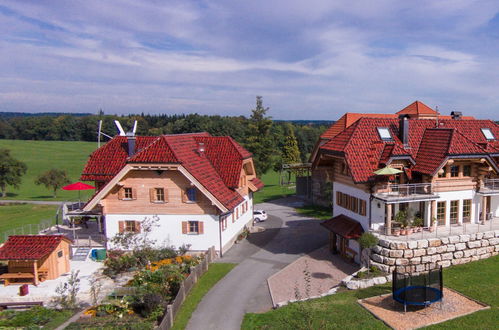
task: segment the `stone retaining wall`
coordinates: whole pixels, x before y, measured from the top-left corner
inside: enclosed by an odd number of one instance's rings
[[[371,255],[372,265],[376,266],[381,270],[385,272],[392,272],[396,266],[399,272],[420,272],[435,268],[440,265],[444,267],[461,264],[494,256],[499,254],[499,230],[479,233],[452,236],[446,237],[404,241],[384,239],[380,239],[378,245],[374,247]]]

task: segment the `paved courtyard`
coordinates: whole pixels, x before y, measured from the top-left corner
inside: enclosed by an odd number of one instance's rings
[[[339,285],[344,278],[353,273],[359,269],[358,265],[346,262],[339,255],[332,255],[326,245],[298,259],[270,277],[268,283],[274,307],[275,306],[293,300],[298,300],[312,297],[316,297],[329,292],[333,288]]]
[[[52,300],[57,294],[55,291],[58,285],[67,281],[71,273],[67,273],[54,280],[47,280],[41,283],[37,286],[29,285],[29,294],[25,296],[19,296],[19,291],[20,285],[12,285],[6,286],[0,285],[0,302],[7,302],[41,301],[46,305],[50,305]],[[89,259],[86,261],[70,261],[71,270],[78,271],[79,269],[80,289],[78,297],[84,304],[88,304],[90,301],[90,295],[89,293],[91,285],[90,281],[103,266],[103,262],[95,262]],[[107,286],[112,286],[112,282],[110,279],[108,283],[102,282],[104,290],[105,291]]]

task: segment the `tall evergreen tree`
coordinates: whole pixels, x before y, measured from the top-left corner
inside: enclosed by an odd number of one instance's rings
[[[18,188],[21,181],[21,177],[25,174],[27,170],[27,166],[22,162],[13,158],[10,154],[10,150],[6,149],[0,149],[0,189],[2,194],[1,197],[6,197],[6,190],[8,185]]]
[[[272,125],[271,117],[266,116],[268,109],[263,107],[263,101],[261,96],[256,96],[256,108],[252,110],[252,113],[249,119],[248,128],[246,138],[245,146],[249,151],[253,153],[253,159],[257,173],[257,175],[261,175],[268,171],[272,166],[273,160],[274,142],[270,132]]]
[[[283,164],[287,164],[298,163],[300,162],[300,151],[298,147],[298,143],[295,135],[293,127],[291,124],[287,124],[285,132],[286,136],[285,137],[285,143],[283,147],[282,154],[282,160]]]

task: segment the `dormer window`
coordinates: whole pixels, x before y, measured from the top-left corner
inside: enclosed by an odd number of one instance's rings
[[[391,134],[389,130],[389,128],[385,127],[378,127],[377,130],[380,137],[383,141],[393,141],[392,135]]]
[[[486,139],[489,141],[495,140],[495,137],[490,128],[481,128],[481,130]]]

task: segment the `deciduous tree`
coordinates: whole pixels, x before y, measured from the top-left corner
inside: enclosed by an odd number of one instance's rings
[[[27,170],[27,166],[22,162],[14,158],[10,154],[10,150],[6,149],[0,149],[0,189],[2,194],[1,197],[5,197],[6,195],[7,186],[13,186],[14,188],[18,188],[21,181],[21,177],[25,174]]]
[[[57,169],[52,169],[40,175],[35,182],[35,184],[40,185],[44,185],[48,189],[53,188],[53,196],[55,199],[58,189],[70,183],[70,181],[67,175],[66,171]]]

